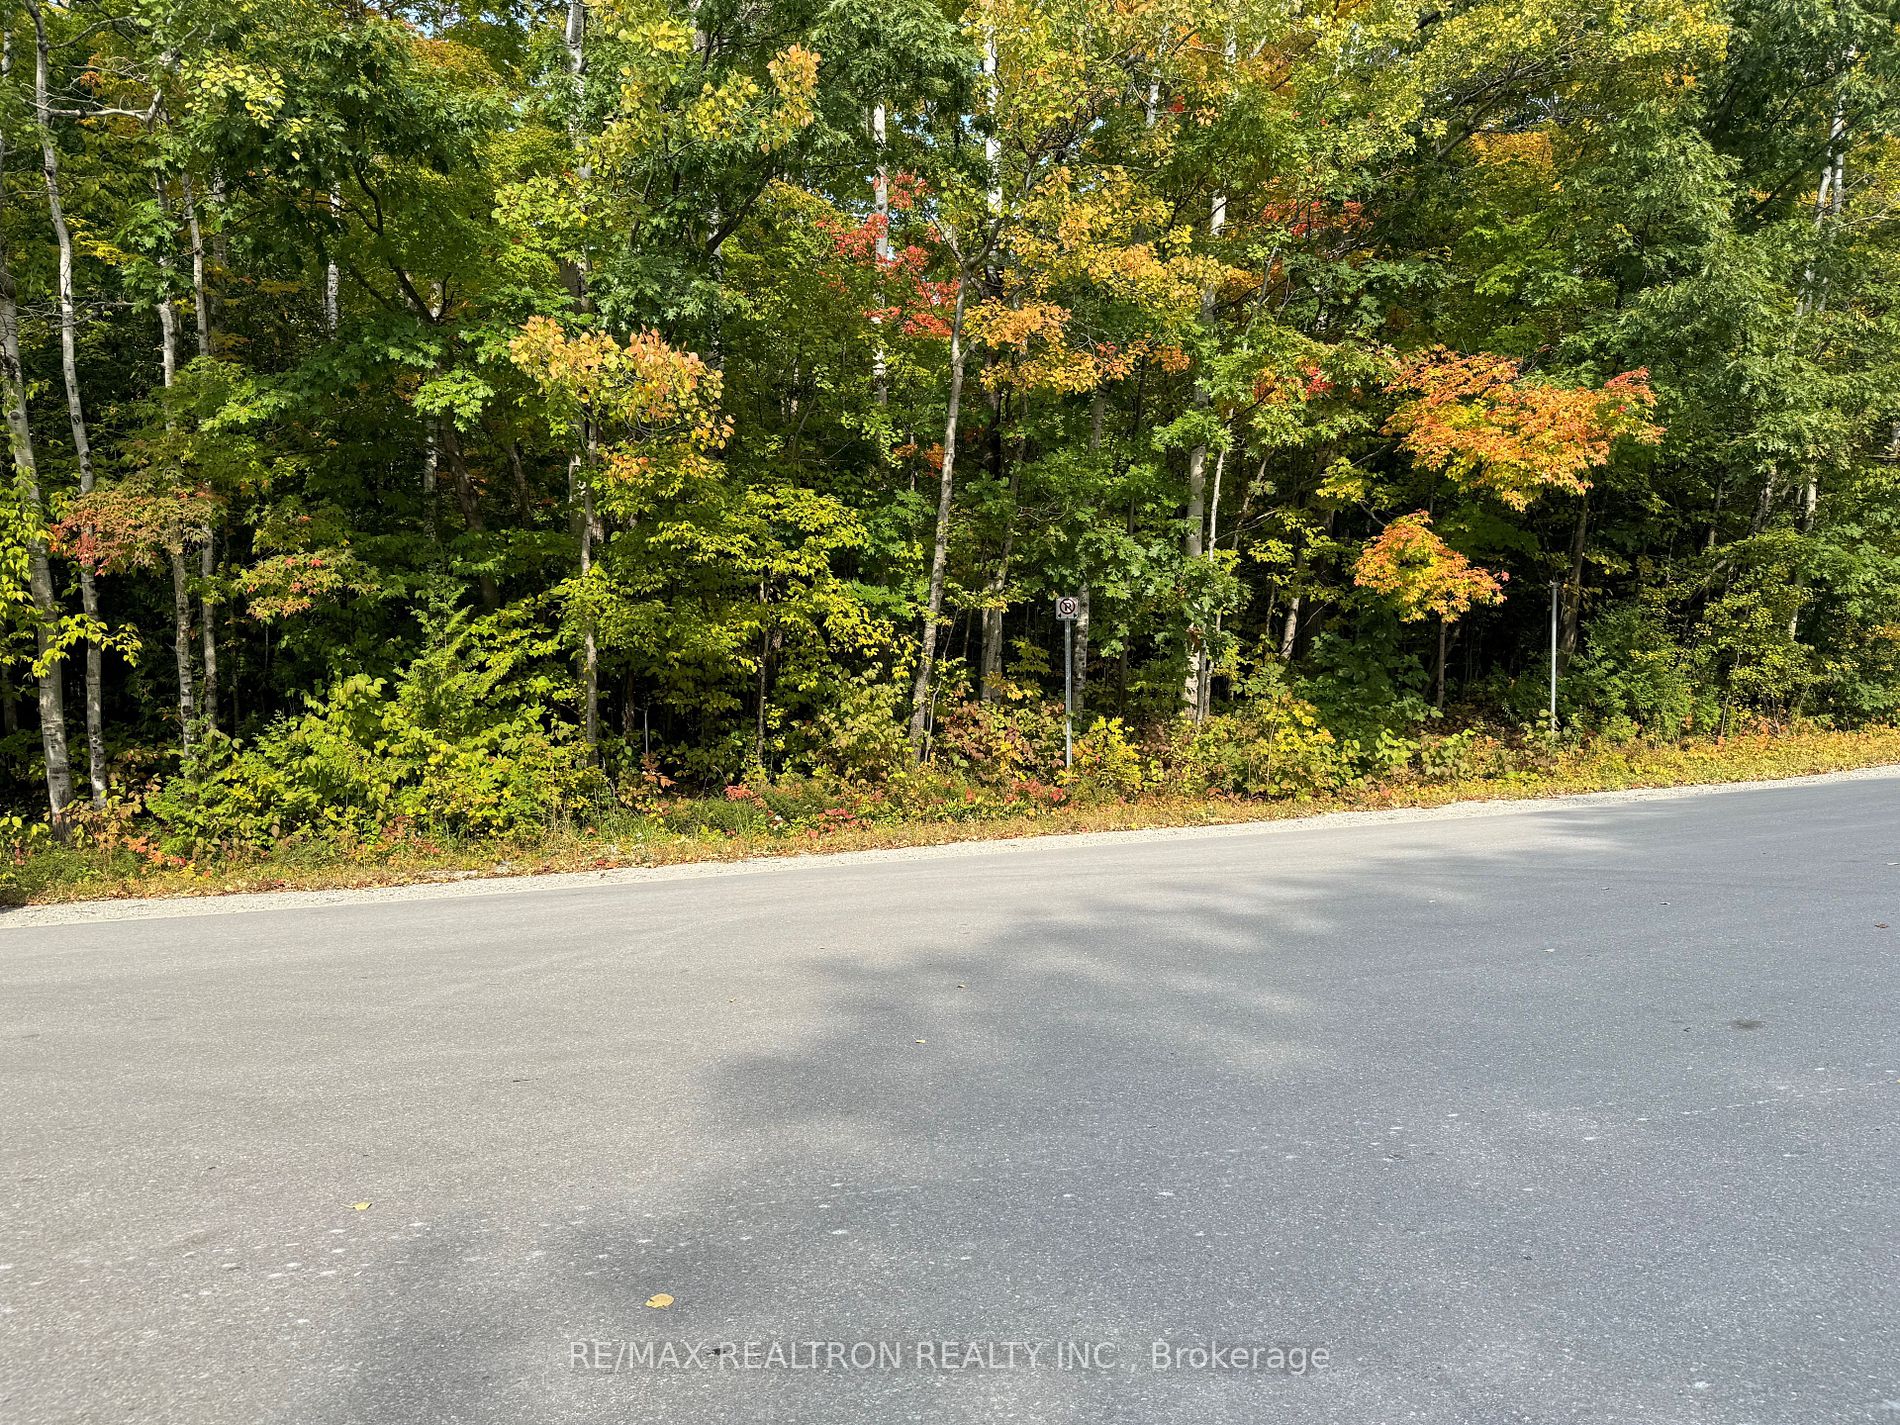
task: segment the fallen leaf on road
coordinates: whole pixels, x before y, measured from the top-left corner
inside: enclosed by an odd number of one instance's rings
[[[917,1044],[921,1045],[926,1043],[926,1040],[920,1038],[914,1041]]]
[[[363,1201],[352,1204],[353,1209],[357,1211],[364,1211],[369,1209],[373,1204],[368,1201]]]
[[[654,1309],[664,1309],[669,1307],[673,1304],[675,1299],[672,1295],[665,1293],[657,1293],[649,1298],[645,1303],[647,1307]]]

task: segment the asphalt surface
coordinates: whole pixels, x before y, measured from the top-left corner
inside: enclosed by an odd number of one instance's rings
[[[948,856],[791,865],[734,875],[56,925],[0,921],[0,1418],[10,1422],[863,1422],[1761,1422],[1900,1421],[1900,927],[1900,775],[1639,800],[1579,801],[1372,825],[1294,823],[1135,842],[1044,842]],[[1284,1348],[1174,1369],[1156,1370],[1153,1343]]]

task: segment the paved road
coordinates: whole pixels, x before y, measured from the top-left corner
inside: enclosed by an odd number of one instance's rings
[[[1588,800],[1382,825],[1293,824],[1119,844],[1044,843],[898,861],[800,864],[722,877],[56,927],[0,923],[0,1419],[38,1422],[847,1422],[1760,1422],[1900,1421],[1900,1043],[1900,775],[1623,802]],[[1153,1369],[1154,1341],[1306,1348],[1305,1374],[1263,1352],[1246,1368]],[[724,1341],[732,1368],[658,1363]]]

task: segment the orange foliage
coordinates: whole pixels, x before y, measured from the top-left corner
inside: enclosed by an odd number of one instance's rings
[[[1623,373],[1598,388],[1555,386],[1525,379],[1517,361],[1492,354],[1465,356],[1436,347],[1399,358],[1389,389],[1414,393],[1385,424],[1420,467],[1442,470],[1466,488],[1489,493],[1513,509],[1525,509],[1540,492],[1552,489],[1579,494],[1590,486],[1585,472],[1605,464],[1617,437],[1655,445],[1663,430],[1646,419],[1655,404],[1646,369]]]
[[[1430,531],[1430,515],[1422,511],[1393,520],[1378,537],[1368,543],[1354,564],[1354,583],[1384,595],[1396,602],[1402,621],[1415,622],[1432,613],[1452,622],[1475,605],[1501,603],[1507,573],[1493,573],[1474,564]]]

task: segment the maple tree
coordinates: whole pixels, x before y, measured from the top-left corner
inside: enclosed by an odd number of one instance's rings
[[[1353,566],[1355,583],[1390,598],[1404,620],[1411,622],[1433,614],[1446,621],[1454,621],[1476,605],[1501,603],[1508,574],[1496,575],[1476,566],[1431,531],[1429,514],[1422,511],[1396,518],[1364,547]]]
[[[1656,402],[1645,369],[1624,373],[1595,388],[1561,385],[1524,377],[1519,361],[1488,354],[1462,356],[1438,348],[1400,358],[1389,386],[1407,396],[1385,425],[1418,465],[1441,471],[1468,490],[1491,495],[1513,509],[1523,510],[1543,491],[1581,493],[1589,487],[1588,472],[1606,464],[1618,437],[1653,446],[1665,432],[1645,418]]]

